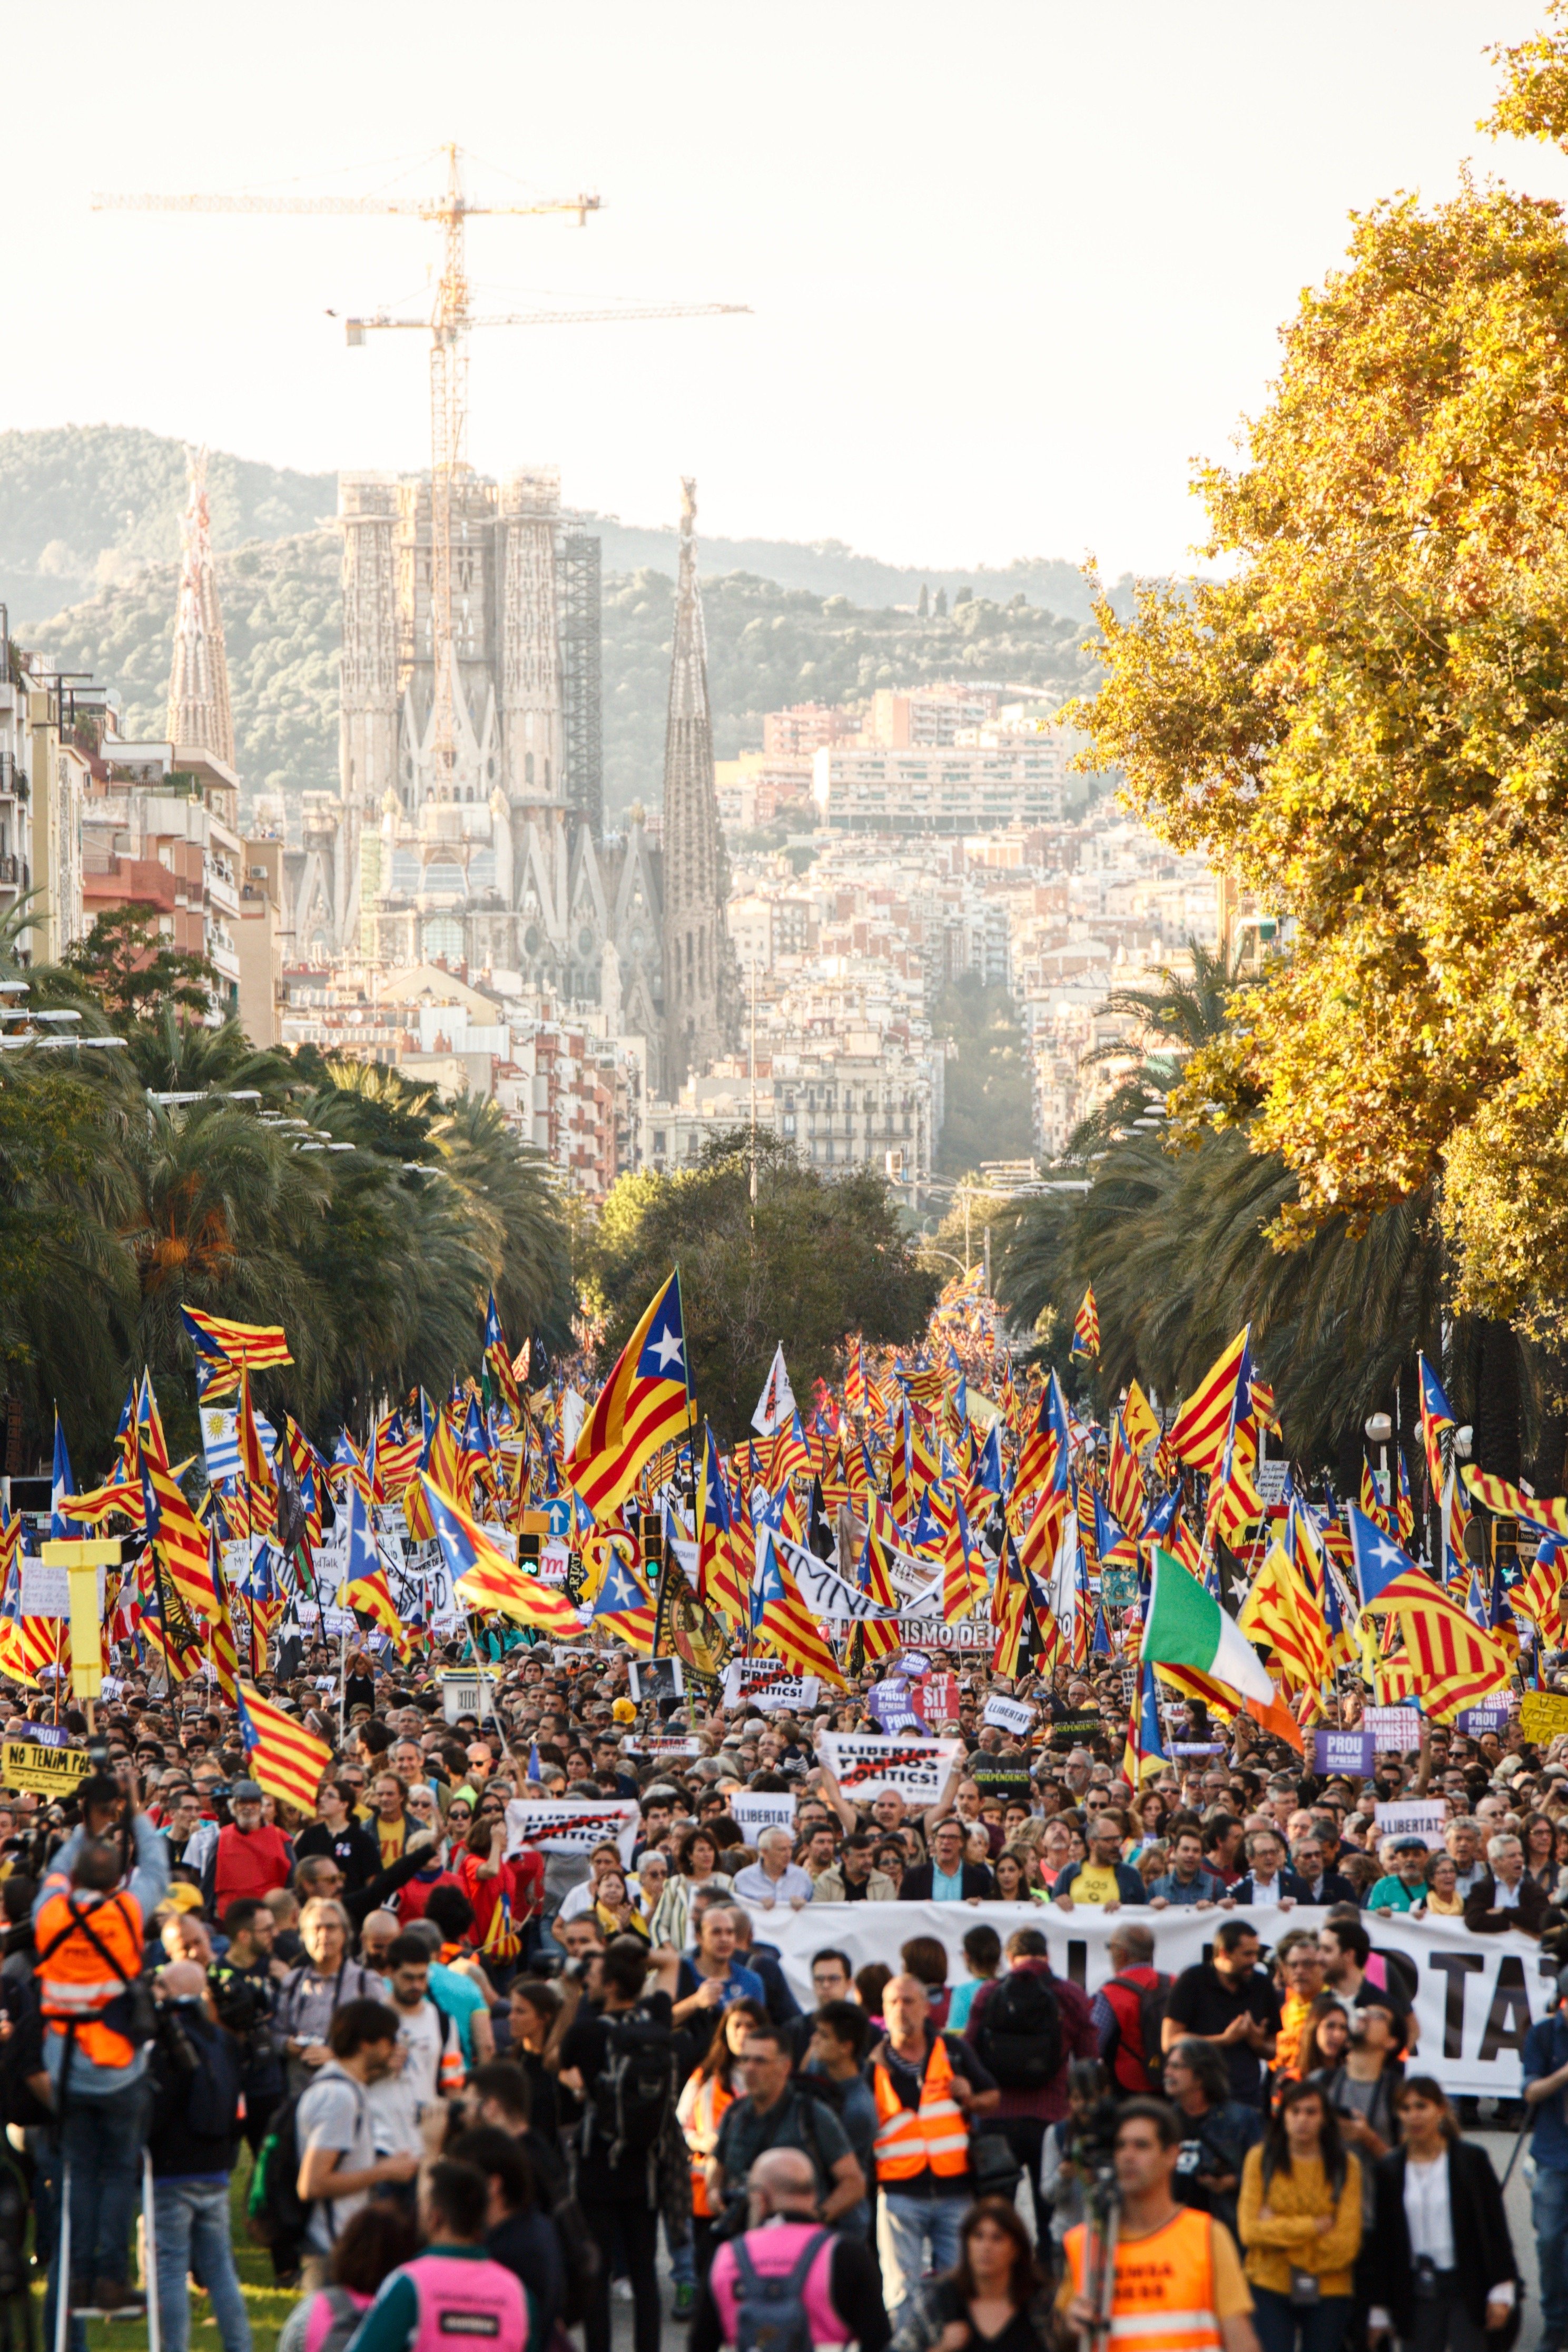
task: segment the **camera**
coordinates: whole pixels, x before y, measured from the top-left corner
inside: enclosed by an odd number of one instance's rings
[[[1107,2174],[1113,2167],[1118,2110],[1116,2099],[1108,2095],[1097,2099],[1070,2144],[1070,2158],[1075,2168],[1086,2177]]]

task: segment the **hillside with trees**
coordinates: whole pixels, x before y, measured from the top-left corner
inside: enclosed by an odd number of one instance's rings
[[[945,614],[866,608],[736,572],[703,580],[716,754],[723,759],[761,743],[763,712],[799,700],[841,701],[868,695],[875,687],[966,677],[1048,688],[1062,697],[1094,686],[1093,627],[1018,601],[1005,604],[974,594]],[[340,643],[337,533],[322,530],[246,545],[217,556],[241,772],[249,787],[294,797],[306,789],[337,789],[337,676]],[[605,799],[610,813],[660,800],[674,591],[673,575],[643,571],[604,583],[603,655]],[[173,562],[151,565],[21,633],[25,644],[106,682],[122,697],[121,726],[129,735],[161,735],[171,656],[176,572]]]

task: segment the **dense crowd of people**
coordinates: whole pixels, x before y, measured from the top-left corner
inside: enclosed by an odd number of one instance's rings
[[[84,2315],[138,2307],[131,2247],[146,2191],[164,2352],[186,2352],[194,2277],[228,2352],[250,2352],[230,2227],[240,2166],[248,2228],[298,2296],[283,2352],[401,2352],[442,2332],[488,2334],[502,2352],[543,2352],[567,2330],[608,2352],[616,2300],[628,2300],[636,2352],[658,2352],[666,2321],[689,2329],[692,2348],[857,2341],[865,2352],[1024,2352],[1136,2311],[1157,2272],[1165,2306],[1196,2315],[1179,2343],[1240,2352],[1333,2352],[1395,2337],[1430,2352],[1511,2342],[1520,2283],[1496,2175],[1419,2050],[1411,1980],[1384,1934],[1393,1917],[1426,1913],[1478,1937],[1514,1927],[1555,1950],[1568,1864],[1568,1768],[1511,1731],[1477,1740],[1439,1728],[1364,1781],[1319,1775],[1249,1727],[1190,1719],[1174,1760],[1134,1793],[1120,1776],[1121,1678],[1113,1667],[1013,1691],[977,1666],[956,1675],[946,1722],[961,1752],[934,1802],[846,1793],[816,1747],[821,1730],[877,1732],[867,1684],[802,1711],[633,1705],[623,1657],[514,1648],[503,1662],[493,1715],[447,1720],[434,1678],[364,1652],[349,1659],[335,1715],[310,1677],[270,1693],[329,1738],[335,1759],[308,1819],[251,1780],[236,1722],[200,1683],[165,1693],[129,1680],[95,1725],[93,1769],[68,1804],[22,1790],[0,1797],[0,2094],[40,2263],[82,2352]],[[1546,2346],[1568,2349],[1568,2008],[1532,2027],[1522,2054]],[[528,1843],[528,1804],[564,1797],[626,1805],[628,1833],[579,1853]],[[1051,1967],[1045,1921],[1092,1906],[1110,1918],[1110,1978],[1089,1991]],[[871,1962],[828,1932],[791,1970],[768,1930],[817,1905],[879,1906]],[[1442,1844],[1376,1837],[1375,1802],[1418,1794],[1448,1810]],[[1165,1912],[1211,1909],[1209,1957],[1173,1972],[1158,1966]],[[740,1796],[772,1797],[793,1822],[748,1835],[734,1808]],[[1029,1734],[983,1720],[1002,1689],[1033,1710]],[[961,1906],[962,1931],[931,1935],[912,1903]],[[17,1693],[4,1732],[25,1739],[48,1707]],[[1106,2200],[1118,2210],[1114,2275],[1099,2277]],[[648,1752],[643,1735],[688,1730],[687,1753]]]

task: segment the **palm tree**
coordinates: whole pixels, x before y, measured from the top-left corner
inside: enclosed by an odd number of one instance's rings
[[[1266,1231],[1297,1195],[1296,1179],[1276,1156],[1251,1152],[1244,1130],[1204,1131],[1194,1147],[1169,1150],[1149,1112],[1148,1097],[1167,1093],[1187,1052],[1221,1034],[1239,980],[1236,971],[1193,942],[1193,977],[1162,971],[1159,988],[1116,991],[1109,1007],[1138,1019],[1145,1039],[1142,1064],[1071,1139],[1062,1172],[1086,1181],[1086,1192],[1050,1194],[1022,1204],[1005,1244],[998,1291],[1018,1318],[1035,1323],[1048,1306],[1065,1323],[1092,1281],[1101,1311],[1102,1350],[1093,1386],[1105,1402],[1136,1374],[1169,1399],[1188,1391],[1238,1329],[1249,1323],[1259,1369],[1273,1380],[1288,1446],[1301,1460],[1332,1461],[1343,1479],[1368,1412],[1398,1402],[1401,1432],[1417,1472],[1413,1362],[1418,1347],[1438,1359],[1443,1255],[1433,1202],[1426,1193],[1376,1217],[1361,1232],[1338,1219],[1293,1253],[1275,1252]],[[1125,1054],[1120,1044],[1096,1051],[1100,1061]]]

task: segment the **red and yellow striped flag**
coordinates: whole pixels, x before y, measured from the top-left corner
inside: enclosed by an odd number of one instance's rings
[[[693,1421],[678,1273],[673,1273],[643,1314],[602,1386],[565,1467],[567,1476],[588,1509],[597,1517],[607,1515],[634,1491],[641,1470],[663,1447],[689,1430]]]
[[[236,1685],[236,1703],[241,1738],[252,1776],[266,1792],[309,1815],[314,1813],[320,1784],[331,1762],[331,1749],[246,1683]]]
[[[1185,1402],[1167,1433],[1166,1442],[1177,1458],[1191,1466],[1211,1475],[1218,1471],[1224,1456],[1237,1385],[1248,1348],[1249,1325],[1233,1339],[1205,1375],[1192,1397]]]

